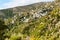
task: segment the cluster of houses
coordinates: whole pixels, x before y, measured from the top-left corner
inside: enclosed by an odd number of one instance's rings
[[[31,10],[31,13],[27,13],[27,15],[22,15],[22,13],[17,14],[19,15],[14,15],[13,20],[11,22],[13,25],[14,23],[17,19],[21,21],[24,22],[28,22],[32,19],[38,18],[42,16],[45,16],[48,12],[52,10],[52,8],[42,8],[44,9],[39,9],[35,12],[34,10]],[[18,18],[19,16],[19,19]]]

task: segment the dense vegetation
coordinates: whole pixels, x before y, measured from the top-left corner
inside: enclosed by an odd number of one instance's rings
[[[2,18],[0,18],[0,40],[60,40],[60,8],[59,3],[55,2],[51,3],[50,2],[48,6],[46,2],[46,5],[44,2],[44,7],[39,7],[41,8],[38,7],[30,10],[29,8],[30,12],[28,11],[24,11],[22,13],[20,9],[20,12],[16,10],[8,10],[10,9],[6,10],[2,10],[3,14],[4,12],[6,17]],[[48,8],[47,9],[47,7],[48,7]],[[7,13],[7,11],[8,11],[8,12]],[[14,11],[14,12],[13,13],[13,11]],[[18,12],[15,12],[16,11]]]

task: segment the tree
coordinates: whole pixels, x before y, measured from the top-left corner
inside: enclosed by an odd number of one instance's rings
[[[8,26],[4,24],[4,21],[0,20],[0,40],[4,40],[3,34],[4,36],[5,32],[5,29],[9,28],[8,27]]]

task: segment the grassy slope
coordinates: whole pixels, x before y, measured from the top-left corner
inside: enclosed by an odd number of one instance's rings
[[[53,10],[48,12],[49,13],[44,16],[40,17],[36,19],[30,20],[30,22],[24,23],[25,22],[20,22],[19,20],[19,16],[17,16],[18,18],[13,25],[11,24],[7,26],[11,27],[10,30],[6,30],[4,35],[2,36],[5,37],[6,40],[10,40],[8,39],[13,40],[30,40],[28,39],[33,40],[60,40],[60,11],[59,4],[55,5],[55,3],[53,3],[50,5],[48,6],[50,7],[52,4],[54,7]],[[8,21],[6,21],[6,24],[10,23],[9,22],[7,22],[12,20],[12,18],[7,18]],[[35,10],[39,9],[38,7],[37,9],[33,9]],[[17,10],[19,9],[20,10],[18,7]],[[30,8],[30,7],[29,6],[29,8]],[[21,10],[22,10],[22,9],[21,8]],[[28,11],[29,11],[29,10],[28,9]],[[16,15],[17,15],[17,14],[16,13]]]

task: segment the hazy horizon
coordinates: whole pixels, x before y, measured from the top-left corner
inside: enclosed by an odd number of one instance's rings
[[[0,10],[3,9],[10,8],[18,6],[22,6],[29,5],[35,3],[42,2],[46,2],[55,1],[53,0],[1,0],[0,3],[1,7],[0,5]]]

